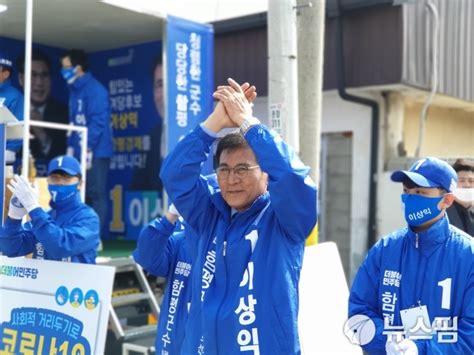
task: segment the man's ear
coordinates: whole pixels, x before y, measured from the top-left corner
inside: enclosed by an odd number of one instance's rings
[[[450,207],[454,202],[454,194],[452,193],[446,193],[444,196],[443,200],[440,203],[440,209],[446,209]]]

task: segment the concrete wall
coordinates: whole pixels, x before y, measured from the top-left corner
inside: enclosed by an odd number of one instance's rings
[[[454,157],[459,156],[474,156],[474,112],[457,109],[438,107],[430,107],[426,124],[424,143],[421,152],[420,156]],[[418,142],[419,122],[420,113],[422,109],[422,104],[415,102],[405,105],[403,137],[408,156],[413,156]]]

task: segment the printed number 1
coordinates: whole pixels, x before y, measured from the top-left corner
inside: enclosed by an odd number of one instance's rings
[[[115,232],[124,232],[125,227],[122,216],[123,200],[123,190],[122,185],[115,185],[109,194],[112,201],[112,220],[109,225],[110,231]]]
[[[61,167],[62,165],[62,163],[63,157],[59,157],[58,160],[58,167]]]
[[[450,309],[451,288],[451,284],[452,280],[451,278],[447,278],[443,280],[439,282],[438,281],[438,286],[442,287],[442,300],[441,305],[442,309]]]

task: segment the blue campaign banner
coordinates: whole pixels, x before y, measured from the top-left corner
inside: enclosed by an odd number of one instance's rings
[[[212,94],[214,90],[213,66],[214,42],[212,25],[200,24],[171,16],[167,16],[167,118],[167,148],[169,153],[181,138],[201,122],[206,119],[213,109],[213,103]]]
[[[61,55],[65,50],[60,48],[48,46],[36,43],[33,43],[33,51],[41,56],[41,60],[36,60],[39,62],[47,61],[49,67],[48,74],[49,78],[48,82],[42,81],[37,79],[44,79],[45,73],[38,71],[38,77],[32,79],[32,99],[36,99],[40,100],[43,96],[46,100],[52,97],[61,102],[67,104],[69,94],[66,83],[61,76],[60,71],[61,67],[61,63],[60,59]],[[19,79],[21,68],[25,47],[24,41],[9,38],[0,36],[0,48],[8,53],[13,63],[13,71],[11,79],[14,86],[23,91],[22,85]],[[33,82],[35,79],[39,82],[36,88]]]
[[[113,130],[113,145],[114,155],[111,160],[108,182],[109,190],[109,234],[106,238],[121,239],[137,239],[140,229],[154,218],[162,214],[162,185],[158,175],[163,154],[161,150],[162,131],[164,111],[162,45],[160,40],[137,45],[90,53],[88,57],[91,72],[109,91],[111,106],[111,122]]]

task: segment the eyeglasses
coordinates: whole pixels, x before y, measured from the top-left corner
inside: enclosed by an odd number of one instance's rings
[[[233,171],[234,175],[235,176],[241,179],[246,178],[250,170],[258,168],[259,168],[259,165],[251,166],[241,165],[239,165],[233,168],[232,168],[225,166],[221,166],[216,169],[216,171],[218,178],[225,179],[229,177],[231,171]]]

